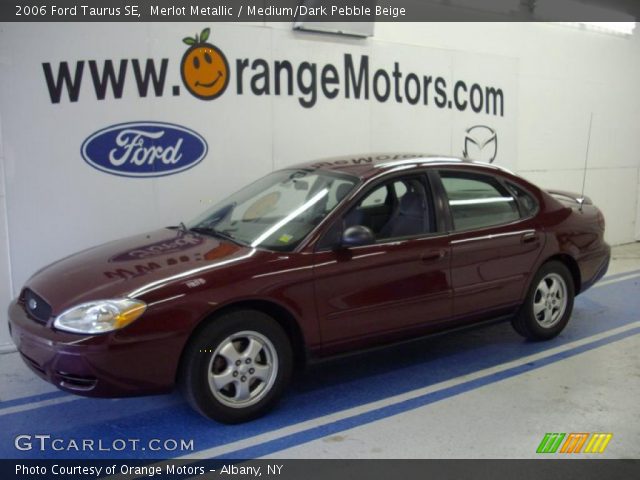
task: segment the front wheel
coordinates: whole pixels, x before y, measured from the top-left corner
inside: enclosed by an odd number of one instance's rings
[[[525,337],[534,340],[546,340],[557,336],[566,326],[570,318],[573,307],[575,292],[574,282],[570,272],[563,263],[556,261],[551,261],[544,264],[534,277],[524,303],[512,323],[516,331]]]
[[[185,353],[181,375],[181,385],[184,396],[193,408],[205,416],[224,423],[240,423],[259,417],[273,407],[283,392],[291,377],[293,356],[291,346],[287,335],[275,320],[262,312],[250,310],[237,310],[228,312],[213,320],[192,339]]]

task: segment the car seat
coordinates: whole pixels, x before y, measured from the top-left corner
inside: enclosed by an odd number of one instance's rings
[[[401,198],[397,206],[386,225],[382,228],[377,236],[379,238],[390,238],[416,235],[428,231],[428,213],[425,190],[422,184],[418,181],[412,181],[408,186],[407,192]]]

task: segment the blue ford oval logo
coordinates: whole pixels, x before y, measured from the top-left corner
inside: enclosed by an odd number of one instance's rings
[[[104,172],[120,176],[135,177],[156,177],[170,175],[192,168],[206,156],[209,147],[203,137],[192,130],[178,125],[160,122],[131,122],[114,125],[98,131],[87,138],[82,144],[81,151],[84,160],[93,167]]]

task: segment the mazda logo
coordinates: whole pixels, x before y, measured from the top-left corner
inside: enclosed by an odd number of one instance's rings
[[[472,160],[493,163],[497,155],[498,145],[497,132],[491,128],[485,125],[478,125],[468,128],[465,132],[464,147],[463,154],[464,158]]]
[[[38,305],[37,301],[33,298],[32,298],[28,300],[28,306],[30,310],[34,310],[36,309]]]

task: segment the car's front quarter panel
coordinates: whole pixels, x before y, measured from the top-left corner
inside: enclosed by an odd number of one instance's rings
[[[226,264],[214,260],[181,273],[153,279],[129,292],[129,296],[142,300],[147,304],[146,310],[139,318],[123,329],[96,335],[87,335],[64,332],[54,328],[52,317],[45,325],[30,317],[20,299],[13,302],[9,310],[10,326],[14,341],[28,366],[36,373],[60,388],[80,395],[108,397],[159,393],[169,391],[174,385],[182,353],[191,335],[202,322],[211,320],[222,309],[258,301],[273,303],[288,311],[298,323],[305,344],[310,345],[319,342],[312,290],[310,260],[303,254],[282,254],[247,248],[247,253]],[[72,383],[76,376],[79,383]]]
[[[200,323],[214,316],[223,309],[260,303],[273,305],[286,311],[295,321],[301,332],[305,345],[312,347],[320,342],[313,298],[312,269],[312,256],[305,253],[283,253],[254,249],[244,260],[208,271],[195,272],[187,276],[173,280],[157,289],[147,291],[138,297],[147,302],[150,310],[163,311],[161,316],[167,324],[162,327],[172,331],[185,331],[188,337]],[[140,329],[145,323],[144,316],[133,324]]]
[[[166,312],[155,311],[151,308],[136,322],[122,330],[96,335],[82,335],[54,330],[51,325],[42,324],[29,317],[23,306],[16,300],[9,306],[10,328],[12,337],[26,364],[37,374],[62,389],[81,395],[111,397],[167,392],[173,383],[170,379],[175,372],[171,360],[180,354],[180,334],[156,327],[163,324]],[[144,329],[144,325],[154,325],[153,331]]]

